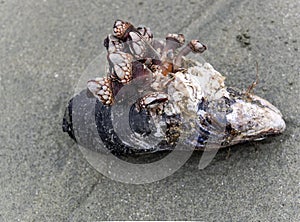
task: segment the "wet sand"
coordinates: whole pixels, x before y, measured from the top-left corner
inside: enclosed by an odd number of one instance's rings
[[[0,4],[0,84],[1,100],[0,105],[1,145],[0,178],[1,188],[0,221],[86,221],[109,220],[186,220],[221,221],[296,221],[300,219],[299,185],[300,175],[299,151],[300,147],[300,105],[299,98],[300,82],[299,57],[300,26],[300,5],[298,0],[238,1],[132,1],[128,2],[110,1],[39,1],[13,1],[2,0]],[[102,42],[106,35],[112,31],[113,22],[118,18],[151,27],[155,36],[163,37],[170,32],[184,33],[187,39],[198,38],[208,46],[208,50],[202,57],[225,76],[227,85],[245,89],[252,83],[256,74],[255,62],[258,61],[260,82],[255,90],[256,94],[268,100],[282,111],[287,127],[283,135],[259,142],[233,146],[227,159],[228,150],[220,151],[206,170],[198,170],[198,164],[201,153],[194,153],[188,162],[174,174],[167,178],[150,184],[140,185],[123,184],[106,178],[91,167],[75,144],[61,129],[61,121],[66,103],[72,95],[79,78],[86,68],[104,49]]]

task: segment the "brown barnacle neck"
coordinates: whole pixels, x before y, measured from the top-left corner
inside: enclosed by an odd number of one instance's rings
[[[172,51],[172,53],[178,48],[179,48],[184,45],[185,39],[185,38],[183,34],[168,34],[166,37],[166,44],[163,50],[162,57],[167,57],[168,52]]]
[[[141,34],[144,39],[145,40],[149,42],[151,42],[153,39],[153,34],[150,29],[149,27],[139,26],[138,28],[137,26],[137,31]]]
[[[192,40],[179,52],[174,61],[174,71],[178,70],[179,67],[180,69],[182,62],[182,57],[187,55],[191,52],[196,53],[203,53],[207,48],[206,46],[199,41],[197,40]]]
[[[163,50],[161,58],[162,64],[162,72],[165,77],[169,73],[173,71],[173,65],[174,51],[179,48],[184,44],[185,40],[185,38],[183,34],[168,34],[166,37],[166,44]]]

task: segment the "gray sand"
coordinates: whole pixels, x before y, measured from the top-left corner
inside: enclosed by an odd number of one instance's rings
[[[300,82],[299,57],[300,27],[300,4],[298,0],[236,1],[133,1],[124,2],[112,1],[33,1],[1,0],[0,5],[0,87],[1,96],[0,109],[1,140],[0,183],[0,221],[70,221],[123,220],[140,219],[224,221],[300,221],[300,163],[299,159],[300,137],[300,105],[299,98]],[[187,39],[197,38],[208,45],[209,49],[202,57],[227,77],[227,85],[243,88],[249,86],[255,77],[255,60],[259,65],[260,83],[255,90],[256,94],[268,100],[281,110],[288,126],[283,135],[260,142],[241,145],[233,147],[227,159],[227,150],[219,152],[212,163],[204,170],[197,170],[200,153],[195,153],[182,168],[170,177],[150,184],[140,185],[125,184],[113,181],[100,174],[89,165],[75,144],[61,129],[61,122],[65,105],[72,95],[78,78],[93,59],[103,51],[102,42],[116,18],[128,20],[135,24],[143,24],[150,27],[156,36],[162,37],[169,32],[185,33]]]

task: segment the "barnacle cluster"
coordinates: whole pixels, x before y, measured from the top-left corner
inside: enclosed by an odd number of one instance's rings
[[[129,82],[134,78],[144,75],[163,75],[167,79],[182,68],[182,61],[184,56],[191,52],[200,53],[204,52],[208,48],[197,40],[191,41],[177,53],[176,50],[183,46],[185,42],[185,38],[183,34],[167,34],[165,43],[154,39],[149,27],[135,27],[128,22],[118,20],[114,23],[113,30],[113,34],[108,35],[104,41],[104,45],[107,50],[107,59],[109,63],[109,69],[107,77],[93,79],[88,82],[88,89],[105,105],[113,105],[113,99],[123,85],[130,83]],[[146,100],[141,100],[145,105]],[[145,97],[149,99],[149,95]]]

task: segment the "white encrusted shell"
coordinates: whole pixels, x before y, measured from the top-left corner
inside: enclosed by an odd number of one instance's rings
[[[194,66],[189,67],[184,71],[174,73],[171,79],[164,76],[159,72],[155,73],[155,80],[151,85],[154,90],[161,90],[166,88],[172,104],[165,108],[165,112],[169,115],[173,113],[180,114],[189,121],[200,117],[213,116],[225,120],[218,125],[222,126],[217,129],[214,127],[207,127],[212,130],[217,130],[214,132],[208,132],[212,135],[223,135],[223,141],[219,141],[219,145],[224,142],[225,146],[236,144],[242,141],[253,140],[258,140],[263,138],[269,134],[277,134],[283,132],[286,126],[281,113],[277,108],[267,101],[255,95],[239,91],[240,96],[237,98],[229,93],[224,83],[225,78],[208,63],[203,64],[195,62]],[[211,104],[209,113],[203,110],[199,110],[199,101],[206,101]],[[233,101],[231,105],[225,104],[224,98]],[[232,129],[232,135],[225,129],[229,124]],[[224,109],[222,111],[222,105]]]

